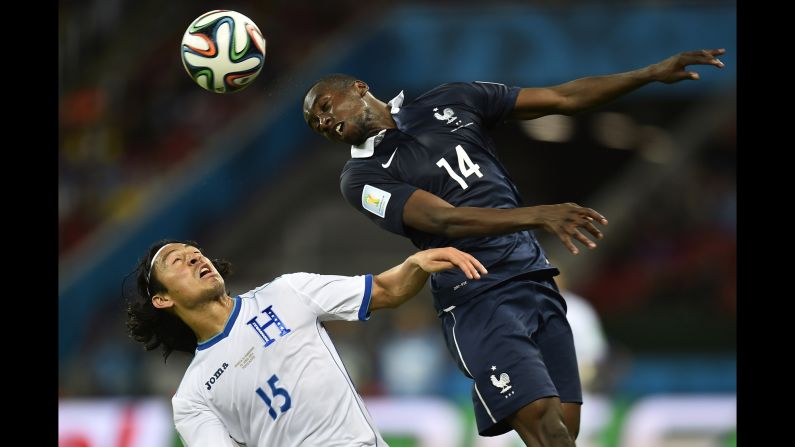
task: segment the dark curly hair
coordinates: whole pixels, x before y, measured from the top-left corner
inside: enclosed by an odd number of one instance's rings
[[[145,256],[140,259],[136,268],[131,274],[137,273],[136,290],[135,296],[127,301],[127,329],[130,337],[138,342],[143,343],[145,350],[150,351],[162,345],[164,361],[175,350],[193,354],[197,346],[197,339],[192,330],[180,319],[172,313],[164,309],[157,309],[152,303],[152,296],[160,292],[166,291],[165,287],[158,279],[156,274],[150,271],[153,257],[159,249],[168,244],[175,243],[181,243],[200,248],[194,241],[167,240],[163,239],[150,246]],[[231,274],[231,263],[225,260],[214,259],[210,260],[224,279]]]

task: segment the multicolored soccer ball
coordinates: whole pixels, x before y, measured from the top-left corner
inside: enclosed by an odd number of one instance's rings
[[[261,32],[254,22],[242,14],[228,10],[214,10],[201,15],[190,24],[183,37],[181,47],[181,58],[184,66],[189,75],[198,85],[207,90],[218,93],[225,93],[238,91],[248,86],[259,74],[264,62],[266,50],[266,42]]]

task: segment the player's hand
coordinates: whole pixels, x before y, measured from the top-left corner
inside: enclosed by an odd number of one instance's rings
[[[467,253],[451,247],[424,250],[414,254],[407,259],[414,263],[425,272],[432,273],[455,268],[460,268],[469,279],[478,279],[484,274],[488,273],[485,267],[474,257]]]
[[[723,68],[724,64],[716,57],[725,53],[725,49],[715,49],[711,50],[689,51],[678,54],[651,66],[652,74],[653,79],[667,84],[678,82],[684,80],[698,80],[700,77],[698,73],[694,71],[689,71],[686,69],[688,65],[712,65],[719,68]]]
[[[570,252],[576,255],[579,251],[573,242],[573,238],[591,249],[596,248],[596,244],[583,234],[579,229],[583,228],[597,239],[603,239],[603,233],[593,224],[597,222],[604,226],[608,224],[607,219],[593,209],[583,207],[570,202],[565,204],[545,205],[541,217],[543,228],[549,232],[557,235]]]

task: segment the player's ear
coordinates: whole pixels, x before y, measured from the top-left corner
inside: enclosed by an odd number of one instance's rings
[[[369,87],[365,82],[360,80],[356,80],[355,82],[354,80],[354,87],[362,98],[365,94],[369,91]]]
[[[174,303],[172,299],[169,298],[167,294],[163,293],[158,293],[152,297],[152,303],[155,308],[162,309],[173,307]]]

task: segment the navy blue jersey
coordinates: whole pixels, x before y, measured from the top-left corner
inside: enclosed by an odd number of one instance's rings
[[[513,208],[522,206],[520,195],[498,158],[492,140],[485,132],[503,121],[514,107],[519,88],[491,83],[445,83],[407,104],[402,104],[402,93],[390,102],[397,128],[384,131],[352,149],[352,158],[344,166],[341,176],[341,191],[349,203],[385,230],[408,237],[420,249],[452,246],[475,256],[488,269],[489,274],[476,281],[471,281],[458,269],[433,274],[430,281],[437,310],[462,303],[483,290],[509,278],[533,271],[548,270],[551,276],[559,273],[547,260],[542,248],[531,231],[523,231],[501,236],[471,237],[452,239],[419,231],[402,224],[403,207],[412,193],[419,188],[438,196],[456,207]]]

